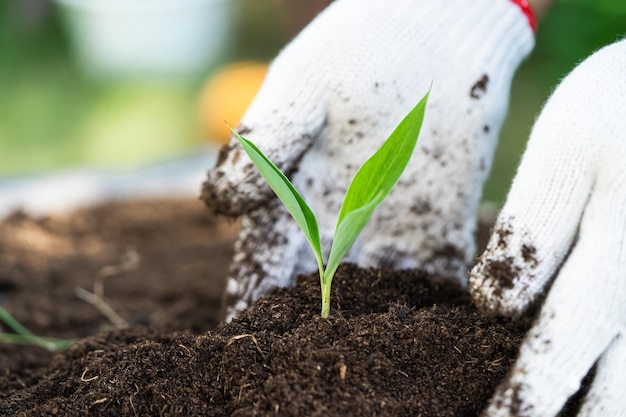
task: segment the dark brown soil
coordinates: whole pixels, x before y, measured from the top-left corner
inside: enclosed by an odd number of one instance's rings
[[[211,217],[197,201],[150,201],[108,205],[48,219],[34,219],[17,213],[0,225],[0,303],[36,334],[79,339],[69,350],[55,355],[34,347],[0,345],[0,416],[456,416],[477,416],[514,359],[522,336],[528,324],[479,316],[464,292],[451,288],[434,288],[420,271],[391,272],[343,265],[335,277],[331,319],[320,319],[319,280],[315,274],[302,277],[295,288],[277,290],[230,324],[219,324],[219,305],[236,225]],[[95,307],[76,296],[77,286],[90,291],[101,281],[106,302],[130,325],[126,328],[115,327]]]

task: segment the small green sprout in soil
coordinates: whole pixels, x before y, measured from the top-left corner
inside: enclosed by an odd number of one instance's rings
[[[415,147],[422,124],[429,92],[422,99],[401,122],[377,152],[364,163],[352,179],[345,196],[339,214],[328,261],[325,268],[317,219],[304,199],[287,178],[254,144],[231,129],[261,174],[302,230],[316,258],[320,277],[322,300],[321,316],[325,318],[329,317],[331,285],[333,277],[340,263],[367,223],[375,208],[385,199],[397,182],[408,163]]]
[[[37,336],[20,323],[10,314],[4,308],[0,307],[0,321],[5,323],[16,334],[10,333],[5,333],[0,331],[0,343],[18,344],[36,346],[43,348],[49,351],[54,352],[67,349],[75,340],[67,340]]]

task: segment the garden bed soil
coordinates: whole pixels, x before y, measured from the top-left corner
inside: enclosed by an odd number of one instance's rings
[[[277,290],[229,324],[220,324],[220,301],[237,223],[212,217],[199,202],[190,200],[166,200],[108,204],[65,215],[38,219],[17,212],[0,224],[0,303],[35,333],[47,336],[79,339],[66,351],[54,355],[36,347],[0,345],[0,416],[240,416],[477,416],[513,361],[529,320],[518,322],[481,316],[473,307],[466,293],[456,288],[436,288],[421,271],[387,271],[342,265],[334,280],[331,319],[320,319],[319,278],[314,274],[301,276],[296,287]],[[106,316],[93,305],[77,296],[77,289],[103,292],[104,300],[119,317]],[[572,401],[563,415],[575,415],[576,401]]]

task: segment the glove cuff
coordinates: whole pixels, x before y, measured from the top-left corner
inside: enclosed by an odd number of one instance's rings
[[[466,0],[452,1],[459,7],[434,10],[432,20],[439,19],[442,26],[446,22],[455,22],[455,26],[448,33],[450,46],[444,45],[455,50],[472,51],[462,64],[467,68],[472,68],[472,63],[478,64],[480,70],[490,75],[491,80],[491,74],[508,74],[512,77],[522,60],[530,53],[534,46],[535,40],[534,34],[528,18],[519,3],[524,1],[527,5],[527,0],[471,0],[469,7]],[[502,85],[508,91],[510,87],[507,78],[506,83]],[[438,18],[436,13],[446,14]],[[441,2],[432,2],[438,4]]]
[[[527,0],[511,0],[514,4],[518,6],[522,12],[526,17],[530,26],[535,34],[537,29],[536,26],[536,18],[535,14]]]

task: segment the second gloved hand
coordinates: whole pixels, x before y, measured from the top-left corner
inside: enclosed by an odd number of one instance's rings
[[[433,83],[418,148],[401,179],[386,201],[378,208],[345,260],[364,266],[399,268],[420,267],[441,278],[465,284],[465,270],[473,258],[475,221],[484,180],[490,166],[498,134],[507,109],[511,79],[519,63],[532,49],[534,37],[525,14],[509,0],[399,0],[391,3],[380,0],[337,0],[316,18],[275,60],[259,93],[237,130],[256,144],[290,178],[318,216],[322,246],[328,250],[342,199],[355,170],[376,150]],[[227,288],[226,302],[229,318],[274,287],[290,285],[297,273],[316,271],[316,263],[302,235],[235,139],[231,140],[203,187],[203,199],[216,213],[243,217]]]
[[[470,290],[479,307],[496,314],[519,315],[548,291],[539,316],[522,345],[518,359],[506,380],[499,388],[484,415],[490,417],[503,416],[554,417],[569,397],[577,391],[583,378],[595,363],[596,371],[592,385],[583,402],[579,416],[615,417],[626,416],[626,221],[626,40],[622,40],[595,53],[567,76],[547,103],[536,123],[510,193],[499,217],[487,249],[471,273]]]

